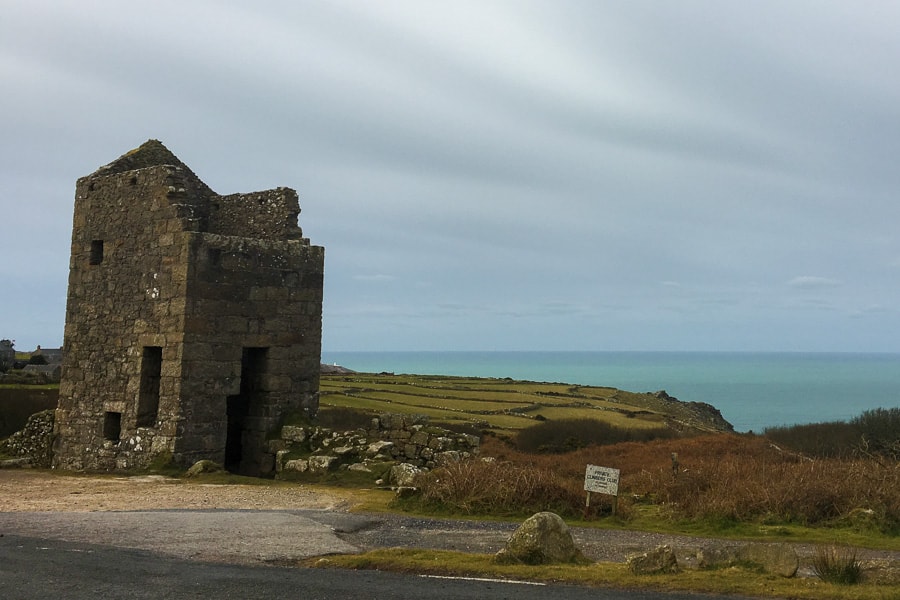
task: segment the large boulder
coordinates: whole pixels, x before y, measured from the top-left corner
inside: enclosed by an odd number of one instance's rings
[[[676,573],[679,569],[675,553],[669,545],[662,545],[653,550],[640,554],[629,556],[627,560],[627,564],[633,573],[640,575],[649,574],[657,574]]]
[[[399,463],[391,468],[389,475],[389,482],[395,486],[406,487],[412,486],[417,475],[423,471],[415,466],[408,463]]]
[[[560,516],[550,512],[540,512],[527,519],[508,539],[505,547],[494,556],[496,561],[503,564],[520,563],[533,565],[559,563],[585,563],[589,562],[575,545],[571,532]]]

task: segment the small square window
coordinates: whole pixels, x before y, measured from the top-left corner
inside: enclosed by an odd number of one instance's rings
[[[94,265],[98,265],[102,263],[104,256],[104,244],[103,240],[92,240],[91,245],[89,264]]]
[[[119,441],[121,433],[121,413],[117,412],[106,412],[104,418],[103,433],[104,439],[112,441]]]

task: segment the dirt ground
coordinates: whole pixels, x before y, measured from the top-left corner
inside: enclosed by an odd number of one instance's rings
[[[11,469],[0,469],[0,512],[33,512],[52,511],[65,512],[128,511],[166,509],[249,509],[262,510],[329,509],[344,508],[348,506],[346,498],[298,485],[284,486],[260,485],[211,485],[156,476],[130,477],[64,475],[39,471]]]

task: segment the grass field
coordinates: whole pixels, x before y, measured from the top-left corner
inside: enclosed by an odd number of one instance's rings
[[[618,427],[635,429],[674,428],[680,431],[712,432],[724,430],[728,427],[698,417],[698,408],[693,404],[661,399],[651,394],[640,394],[604,387],[574,386],[556,383],[541,383],[500,379],[379,374],[353,374],[349,375],[323,375],[320,384],[320,409],[348,408],[373,413],[402,413],[425,414],[435,421],[447,423],[465,423],[497,433],[514,432],[546,420],[575,419],[590,419],[607,422]]]

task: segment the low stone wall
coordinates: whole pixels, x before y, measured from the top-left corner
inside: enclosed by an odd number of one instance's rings
[[[340,468],[363,471],[368,470],[367,466],[376,463],[404,463],[422,469],[430,469],[449,461],[456,461],[477,454],[480,441],[479,436],[457,433],[429,425],[428,417],[423,415],[385,414],[373,419],[369,428],[341,432],[318,426],[283,426],[279,440],[270,440],[270,450],[276,457],[276,472],[307,472],[320,473]]]
[[[45,410],[34,414],[29,417],[23,429],[15,433],[4,441],[0,451],[13,457],[11,466],[29,466],[43,468],[47,468],[51,465],[54,416],[54,410]]]

